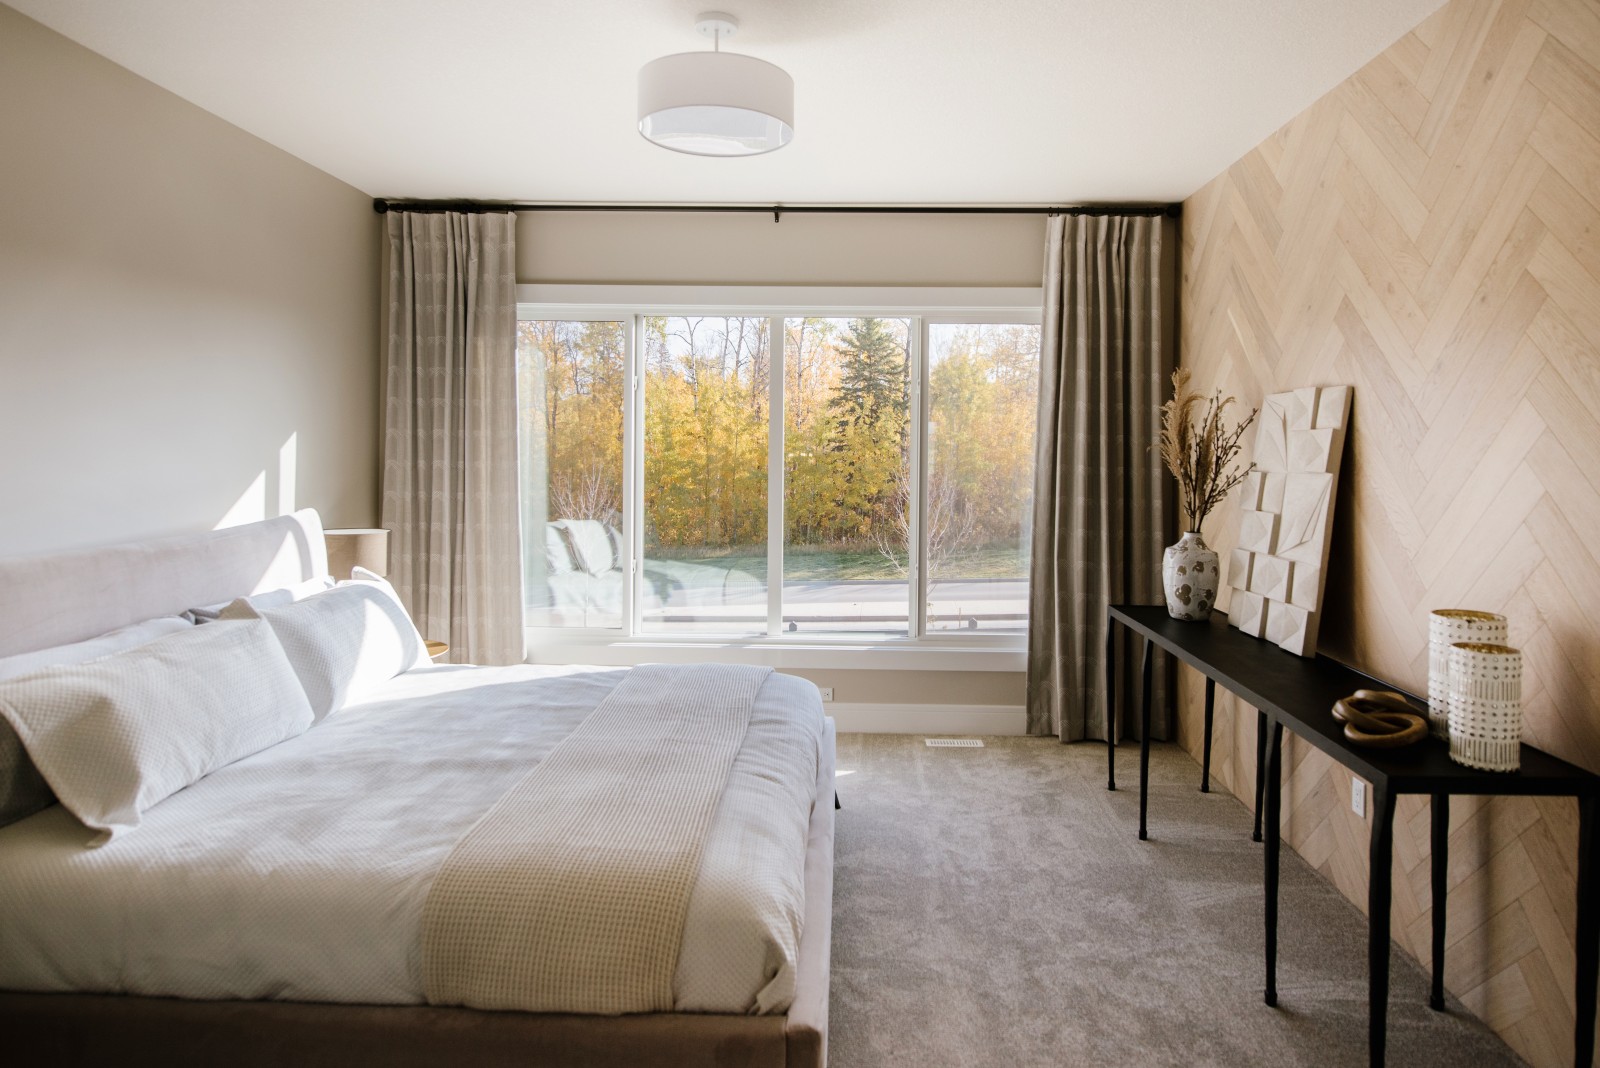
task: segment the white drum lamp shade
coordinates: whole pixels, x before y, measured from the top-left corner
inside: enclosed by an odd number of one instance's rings
[[[786,145],[793,137],[793,79],[779,67],[748,55],[719,52],[690,52],[664,56],[645,65],[639,73],[639,132],[650,141],[673,151],[706,156],[747,156],[773,151]]]

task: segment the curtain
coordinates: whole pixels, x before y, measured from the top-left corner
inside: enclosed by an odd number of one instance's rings
[[[522,562],[518,499],[514,217],[511,213],[390,212],[386,215],[388,275],[381,524],[391,531],[390,578],[425,637],[449,643],[448,660],[456,663],[505,664],[524,660]]]
[[[1057,216],[1050,219],[1046,251],[1030,604],[1027,708],[1029,734],[1056,734],[1064,741],[1105,737],[1105,613],[1108,603],[1162,603],[1161,560],[1165,546],[1176,540],[1174,492],[1156,451],[1160,411],[1176,361],[1176,223],[1171,219],[1138,216]],[[1167,738],[1171,727],[1171,669],[1158,659],[1152,696],[1152,735]],[[1122,671],[1117,684],[1123,726],[1137,730],[1136,663],[1124,647],[1118,658]]]

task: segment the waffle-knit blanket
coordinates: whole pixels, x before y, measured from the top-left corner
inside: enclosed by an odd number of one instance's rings
[[[430,888],[423,915],[423,975],[429,1002],[486,1009],[603,1014],[670,1011],[684,922],[709,827],[747,729],[753,701],[771,668],[719,665],[635,667],[582,724],[502,797],[452,849]]]

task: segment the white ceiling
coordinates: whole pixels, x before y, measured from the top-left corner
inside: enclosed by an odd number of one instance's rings
[[[710,0],[5,0],[17,9],[200,106],[374,196],[583,202],[1042,203],[1182,200],[1440,6],[1437,0],[724,0],[743,28],[728,46],[787,68],[796,83],[796,140],[777,153],[746,159],[707,159],[671,153],[646,143],[634,129],[637,69],[659,55],[705,47],[691,23]]]

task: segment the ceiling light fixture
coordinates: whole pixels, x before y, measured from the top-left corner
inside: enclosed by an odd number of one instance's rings
[[[720,52],[720,41],[737,31],[737,18],[722,12],[705,12],[696,17],[695,30],[714,41],[714,51],[671,54],[648,63],[639,71],[639,132],[651,142],[674,151],[703,156],[746,156],[771,152],[789,143],[793,136],[793,79],[777,66],[750,56]]]

